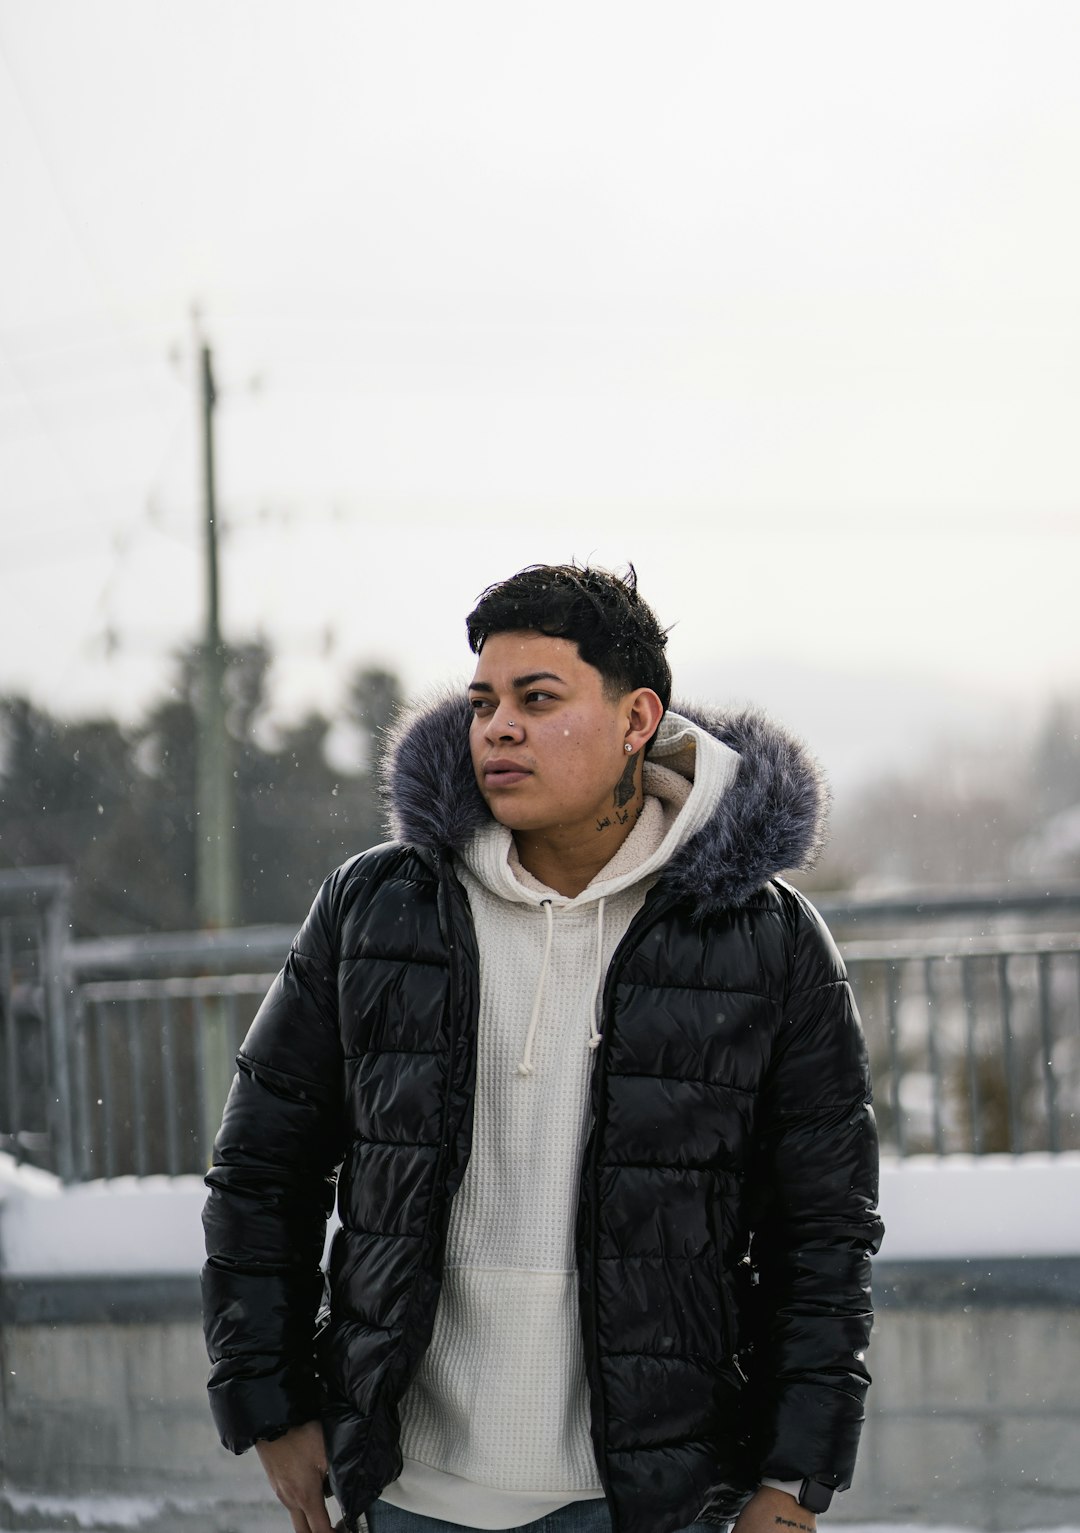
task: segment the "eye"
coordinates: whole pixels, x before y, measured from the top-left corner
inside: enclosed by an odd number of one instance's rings
[[[478,715],[483,711],[489,710],[493,705],[490,700],[483,697],[471,697],[469,700],[469,705],[474,715]]]
[[[545,701],[556,700],[555,694],[537,689],[532,689],[525,693],[524,699],[526,703],[531,703],[537,701]]]

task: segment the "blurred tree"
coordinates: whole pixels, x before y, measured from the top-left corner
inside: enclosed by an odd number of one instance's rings
[[[1031,786],[1037,808],[1041,814],[1050,815],[1080,803],[1080,700],[1058,698],[1049,706],[1037,732],[1031,755]]]
[[[1011,851],[1030,823],[1027,806],[1006,793],[995,794],[985,789],[957,792],[951,785],[929,776],[910,779],[887,779],[869,785],[846,802],[835,817],[834,835],[817,881],[821,888],[828,870],[846,871],[851,882],[871,880],[892,886],[965,885],[1004,882],[1009,878]]]
[[[141,924],[143,914],[136,880],[102,875],[102,870],[130,860],[124,849],[131,839],[131,817],[137,814],[139,772],[132,757],[132,738],[114,721],[106,719],[72,722],[58,720],[23,697],[0,698],[0,728],[4,742],[0,764],[0,858],[5,866],[61,865],[78,866],[81,875],[75,896],[75,920],[87,930],[130,929]]]
[[[268,645],[263,639],[230,647],[227,654],[226,689],[228,694],[227,723],[230,731],[237,740],[244,742],[250,740],[268,707],[268,677],[272,661],[272,655]]]
[[[365,764],[369,771],[377,771],[381,754],[391,725],[402,701],[399,679],[395,674],[379,667],[362,667],[355,672],[348,685],[346,693],[346,717],[360,731],[364,744]]]
[[[0,865],[62,864],[75,871],[75,929],[84,934],[194,927],[195,690],[200,672],[196,647],[177,655],[173,684],[136,729],[126,730],[113,720],[63,721],[21,697],[0,698]],[[343,774],[329,765],[325,748],[332,721],[315,712],[273,737],[265,725],[271,652],[262,642],[234,647],[227,662],[228,726],[236,741],[237,811],[243,922],[299,923],[321,878],[347,857],[382,838],[382,827],[373,775],[363,770]],[[364,717],[373,739],[401,694],[391,672],[369,668]],[[355,683],[345,708],[348,720],[359,728]]]
[[[1059,699],[1050,704],[1032,733],[1000,743],[998,749],[954,743],[940,748],[917,771],[871,782],[841,798],[834,808],[832,839],[819,869],[803,886],[821,889],[880,883],[890,887],[1005,883],[1015,879],[1078,876],[1080,853],[1064,845],[1070,830],[1067,812],[1080,804],[1080,699]]]

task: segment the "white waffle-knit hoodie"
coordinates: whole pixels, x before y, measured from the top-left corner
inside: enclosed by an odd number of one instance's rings
[[[512,1528],[542,1517],[569,1501],[602,1496],[591,1440],[577,1292],[574,1234],[579,1178],[589,1123],[589,1079],[600,1022],[600,994],[610,958],[660,871],[678,847],[702,828],[738,770],[738,755],[678,715],[666,715],[644,770],[644,811],[620,850],[581,893],[571,900],[542,885],[520,865],[510,832],[493,819],[477,834],[458,862],[476,927],[480,964],[477,1078],[471,1159],[451,1210],[443,1285],[432,1341],[402,1405],[404,1469],[383,1499],[416,1513],[476,1528]]]

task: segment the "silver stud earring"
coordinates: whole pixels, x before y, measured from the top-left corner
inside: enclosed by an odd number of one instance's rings
[[[633,749],[631,743],[625,741],[624,746],[624,751],[628,754],[632,753]]]

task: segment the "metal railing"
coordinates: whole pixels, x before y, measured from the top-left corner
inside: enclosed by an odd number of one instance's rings
[[[72,992],[68,1023],[72,1061],[72,1160],[80,1179],[97,1176],[200,1173],[206,1169],[234,1068],[235,1055],[265,990],[286,956],[296,926],[261,926],[209,932],[175,932],[71,942],[67,957]]]
[[[1080,1150],[1080,940],[1063,933],[1017,938],[916,939],[845,943],[844,951],[867,1036],[875,1084],[876,1109],[883,1148],[900,1155]]]
[[[1018,940],[970,939],[962,944],[916,940],[846,944],[845,955],[867,1036],[883,1151],[900,1155],[1080,1150],[1080,941],[1053,934]],[[231,1062],[272,975],[268,973],[87,983],[82,988],[72,1043],[77,1177],[195,1173],[206,1168]]]
[[[67,1179],[74,1175],[67,1110],[71,1098],[65,1019],[65,952],[70,930],[71,874],[63,868],[0,869],[0,1147],[19,1161],[30,1159],[51,1164]]]
[[[272,973],[92,982],[80,986],[72,1038],[74,1096],[73,1103],[77,1175],[80,1180],[121,1175],[202,1173],[206,1168],[236,1054]]]
[[[69,885],[57,870],[47,870],[42,892],[23,914],[38,935],[31,941],[11,924],[11,890],[0,887],[0,1006],[0,1146],[55,1170],[66,1179],[203,1172],[240,1043],[288,946],[293,929],[284,926],[60,943]],[[1021,898],[979,893],[862,901],[824,897],[818,903],[838,933],[866,1028],[883,1148],[898,1155],[1080,1150],[1080,890],[1070,888]],[[1025,931],[1039,915],[1060,931]]]

